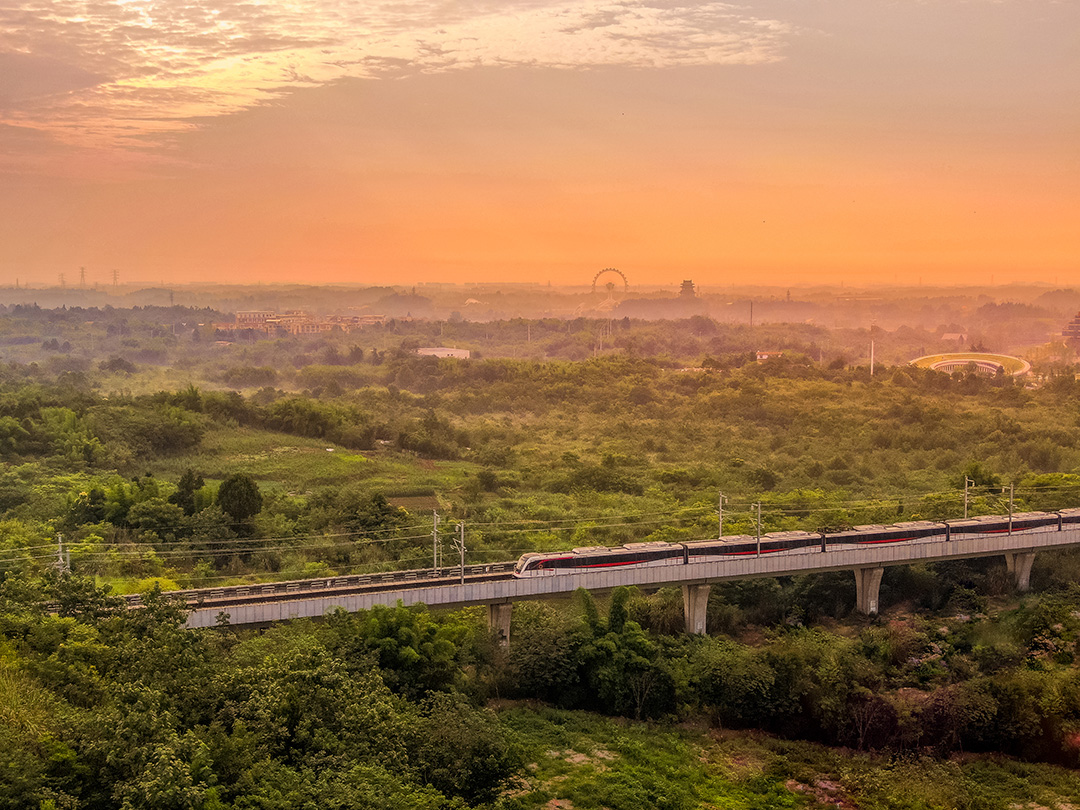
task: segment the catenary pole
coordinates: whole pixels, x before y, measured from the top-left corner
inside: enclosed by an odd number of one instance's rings
[[[439,518],[437,510],[433,510],[433,530],[432,534],[433,538],[433,572],[436,576],[438,573],[438,550],[439,538],[438,534]]]
[[[466,551],[465,542],[465,523],[462,521],[457,524],[458,535],[454,544],[460,554],[460,584],[464,585],[465,579],[465,555]]]
[[[761,550],[761,532],[762,528],[761,517],[761,505],[760,501],[756,505],[757,514],[756,529],[757,533],[756,546],[756,552],[757,556],[760,556]]]

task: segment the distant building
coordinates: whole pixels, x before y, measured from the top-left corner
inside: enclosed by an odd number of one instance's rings
[[[677,294],[673,298],[662,295],[655,297],[626,298],[618,301],[610,297],[589,309],[594,312],[605,312],[619,317],[640,318],[648,320],[661,319],[680,319],[700,315],[708,316],[708,306],[704,299],[697,297],[693,280],[684,280]]]
[[[417,354],[423,356],[431,356],[445,358],[470,359],[471,354],[470,350],[445,347],[425,347],[417,349]]]
[[[1080,312],[1064,328],[1062,334],[1064,338],[1072,340],[1080,340]]]
[[[269,319],[275,316],[274,311],[238,311],[236,314],[236,324],[238,329],[253,328],[263,325]]]
[[[350,332],[384,323],[386,319],[384,315],[340,316],[316,317],[302,311],[295,310],[278,313],[271,311],[237,311],[235,323],[214,324],[216,329],[225,332],[244,330],[260,331],[270,336],[277,334],[308,335],[339,330],[345,332]]]
[[[756,358],[757,362],[764,362],[770,359],[784,356],[781,349],[780,351],[756,351]]]

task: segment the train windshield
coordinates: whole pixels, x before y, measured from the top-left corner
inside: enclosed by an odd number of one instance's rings
[[[514,572],[516,573],[520,573],[524,571],[528,563],[534,555],[525,555],[521,556],[515,565]]]

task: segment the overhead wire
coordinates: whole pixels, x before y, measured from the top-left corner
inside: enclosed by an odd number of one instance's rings
[[[252,538],[236,537],[208,542],[209,548],[194,548],[190,539],[156,541],[145,546],[134,541],[110,544],[110,549],[77,550],[80,559],[108,558],[179,557],[209,558],[266,552],[329,551],[431,538],[431,531],[409,535],[372,536],[374,532],[348,531]],[[621,515],[605,515],[551,519],[531,518],[512,521],[491,521],[466,523],[470,530],[489,529],[488,535],[540,534],[573,531],[604,530],[655,525],[674,520],[679,521],[712,514],[716,509],[712,504]],[[804,517],[814,514],[894,509],[897,505],[945,496],[960,498],[965,494],[957,489],[882,498],[841,500],[831,504],[805,505],[760,501],[763,513],[774,517],[777,513],[790,517]],[[56,560],[54,543],[0,549],[0,562]],[[1014,498],[1030,491],[1049,492],[1080,489],[1080,484],[1047,484],[1013,489]],[[725,503],[725,511],[735,524],[748,516],[734,517],[740,506],[748,512],[758,503]],[[968,493],[978,498],[992,497],[1000,501],[1004,493],[997,487],[981,487]],[[427,524],[411,524],[396,530],[427,529]],[[475,553],[512,553],[512,549],[483,551]],[[348,537],[348,543],[327,542]],[[652,516],[662,516],[656,520],[640,520]],[[27,552],[46,551],[47,553],[27,555]],[[287,545],[267,545],[280,542]]]

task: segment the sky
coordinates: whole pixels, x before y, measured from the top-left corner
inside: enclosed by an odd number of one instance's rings
[[[77,285],[83,267],[87,283],[138,282],[324,282],[409,284],[430,281],[589,283],[598,269],[614,267],[641,284],[850,283],[1080,283],[1080,3],[1075,0],[765,0],[743,3],[673,0],[218,0],[0,0],[0,284]]]

